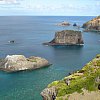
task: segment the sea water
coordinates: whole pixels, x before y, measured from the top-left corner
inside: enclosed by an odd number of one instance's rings
[[[88,62],[96,56],[96,54],[100,53],[100,33],[90,32],[83,32],[84,46],[62,46],[64,47],[56,46],[46,46],[42,44],[42,43],[51,41],[54,37],[56,31],[71,29],[75,30],[79,30],[77,28],[72,26],[75,23],[76,23],[81,26],[82,26],[82,24],[95,17],[91,16],[63,16],[40,16],[42,17],[34,16],[19,16],[21,17],[15,16],[9,16],[7,17],[3,16],[1,17],[0,18],[0,58],[4,58],[8,55],[17,54],[21,54],[27,56],[25,57],[34,56],[38,56],[46,58],[49,62],[53,64],[52,66],[35,70],[31,71],[27,71],[12,73],[7,73],[0,71],[0,100],[42,100],[42,96],[41,98],[40,93],[50,82],[57,80],[59,80],[68,75],[68,73],[72,72],[76,70],[80,69]],[[67,21],[72,24],[71,26],[66,27],[56,26],[57,22],[58,23],[63,21]],[[15,43],[9,43],[10,39],[15,41]]]

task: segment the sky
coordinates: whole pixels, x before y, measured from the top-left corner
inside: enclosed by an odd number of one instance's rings
[[[0,0],[0,16],[7,16],[20,15],[24,15],[41,16],[96,16],[100,15],[100,0]]]

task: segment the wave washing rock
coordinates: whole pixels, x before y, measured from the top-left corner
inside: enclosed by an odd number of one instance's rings
[[[96,58],[95,58],[83,67],[82,69],[75,72],[69,76],[68,76],[61,80],[52,82],[52,83],[48,85],[48,87],[44,89],[41,93],[41,94],[43,98],[43,100],[99,100],[100,98],[100,55],[97,55]],[[55,97],[54,99],[52,98]]]
[[[23,55],[10,55],[12,56],[8,55],[5,59],[1,59],[0,62],[0,70],[6,71],[9,72],[13,72],[25,70],[27,70],[31,69],[29,70],[33,69],[31,70],[43,67],[48,66],[50,65],[48,61],[46,59],[39,57],[34,57],[34,56],[27,58]]]
[[[96,32],[100,31],[100,16],[99,16],[95,18],[85,23],[84,23],[82,27],[86,29],[85,31],[98,31]]]
[[[62,30],[64,31],[59,31],[55,33],[55,37],[51,42],[45,43],[43,44],[46,45],[83,45],[84,43],[82,37],[82,35],[80,31],[66,30]]]

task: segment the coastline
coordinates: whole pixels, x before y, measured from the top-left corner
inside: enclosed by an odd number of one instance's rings
[[[0,22],[1,28],[0,47],[1,55],[0,53],[0,58],[4,58],[6,54],[23,54],[28,57],[32,55],[43,57],[47,58],[53,65],[52,67],[36,70],[29,72],[21,72],[12,74],[8,74],[4,72],[0,72],[0,81],[1,79],[0,86],[0,94],[0,98],[3,100],[7,99],[14,100],[15,97],[19,99],[19,100],[24,99],[30,100],[31,99],[38,100],[42,100],[40,93],[49,83],[55,80],[59,80],[63,78],[65,76],[69,74],[69,72],[73,72],[75,70],[79,69],[85,64],[89,61],[97,54],[100,52],[100,41],[99,43],[100,36],[99,34],[90,32],[84,33],[83,36],[85,40],[84,43],[85,43],[84,47],[76,46],[67,46],[63,48],[64,47],[54,46],[56,47],[42,45],[42,43],[51,40],[54,35],[54,31],[62,30],[62,27],[58,27],[53,24],[59,22],[63,19],[64,20],[70,19],[68,21],[72,23],[76,22],[82,25],[82,23],[86,22],[86,21],[91,19],[91,17],[56,17],[37,17],[39,18],[33,17],[18,17],[17,19],[13,17],[1,17],[1,23]],[[12,39],[15,39],[16,43],[14,44],[8,44],[8,41]],[[11,24],[12,30],[6,25]],[[8,38],[6,41],[5,34]],[[66,27],[67,30],[71,27]],[[19,31],[15,30],[17,29],[21,29]],[[30,26],[30,22],[32,26],[31,28]],[[46,20],[48,19],[53,19],[51,20]],[[22,21],[26,23],[21,23]],[[65,27],[63,27],[64,31]],[[26,37],[26,42],[25,40]],[[8,90],[10,91],[5,91]],[[7,95],[6,97],[4,96]]]
[[[41,94],[44,99],[45,100],[49,100],[54,92],[55,96],[56,96],[56,100],[80,100],[82,99],[79,98],[83,96],[80,94],[84,94],[84,96],[82,97],[87,98],[82,100],[92,100],[94,99],[89,98],[89,95],[93,95],[94,93],[94,96],[100,94],[100,90],[98,89],[98,85],[100,85],[100,55],[97,55],[96,58],[95,58],[84,66],[82,69],[77,71],[66,77],[61,80],[52,82],[52,83],[47,86],[48,87],[44,89],[41,93]],[[96,100],[98,100],[99,97],[100,99],[100,95],[98,95]],[[75,96],[75,97],[73,96],[74,94]],[[69,99],[72,98],[74,99]],[[49,94],[48,92],[49,90]],[[87,94],[86,92],[87,90]],[[67,82],[69,83],[66,83]]]

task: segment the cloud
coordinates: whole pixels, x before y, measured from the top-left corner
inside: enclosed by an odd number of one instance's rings
[[[9,4],[10,5],[12,5],[10,7],[9,5],[9,8],[12,8],[13,7],[13,10],[14,8],[14,6],[12,6],[13,5],[17,5],[18,8],[23,8],[21,9],[25,10],[23,9],[28,10],[43,11],[43,12],[48,11],[53,11],[57,10],[64,11],[69,11],[67,10],[72,11],[78,10],[79,11],[91,9],[95,8],[99,6],[100,6],[100,2],[96,1],[97,2],[96,5],[91,6],[90,4],[84,5],[74,4],[68,3],[70,4],[50,4],[46,5],[48,4],[35,3],[34,5],[33,0],[32,1],[28,0],[30,1],[24,0],[0,0],[0,5],[4,5],[2,6],[6,8],[7,6],[7,9]]]
[[[77,5],[70,4],[64,5],[66,4],[56,5],[51,4],[53,5],[38,4],[37,5],[29,4],[25,4],[27,5],[23,5],[23,8],[30,10],[43,11],[56,11],[54,10],[58,11],[56,10],[60,11],[58,10],[63,11],[67,11],[67,10],[71,11],[78,10],[76,11],[82,10],[86,10],[90,7],[88,5],[80,6],[81,5],[75,6]]]
[[[65,7],[62,5],[57,5],[59,6],[55,5],[44,5],[39,4],[35,5],[26,5],[26,8],[31,10],[35,10],[33,9],[41,11],[42,10],[52,10],[63,9]]]
[[[50,1],[45,2],[41,2],[45,0],[0,0],[0,10],[5,10],[9,12],[12,12],[10,11],[14,12],[18,11],[29,12],[39,14],[43,14],[41,13],[46,14],[52,13],[54,14],[58,13],[59,15],[62,14],[75,14],[82,13],[80,14],[86,13],[86,15],[89,13],[94,14],[94,12],[96,13],[100,13],[99,6],[100,8],[100,2],[99,0],[95,0],[95,3],[94,0],[91,0],[91,4],[89,0],[89,2],[79,2],[80,0],[74,2],[68,1],[68,3],[67,0],[66,1],[66,2],[63,2],[65,0],[62,0],[62,2],[57,2],[59,1],[57,0],[54,1],[56,2],[50,3]],[[88,11],[91,10],[91,12]]]
[[[16,0],[0,0],[0,5],[6,5],[9,4],[7,5],[12,4],[18,4],[18,1]]]

